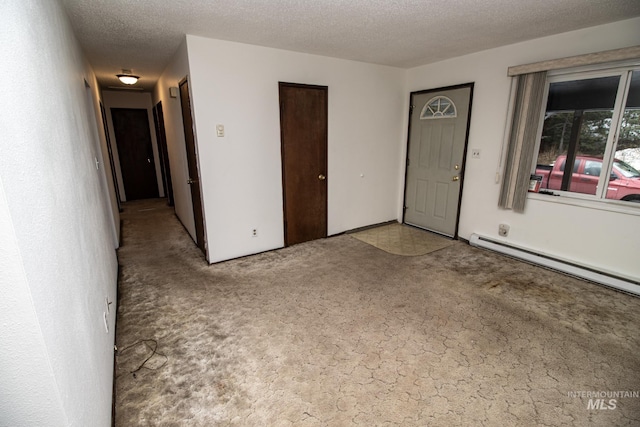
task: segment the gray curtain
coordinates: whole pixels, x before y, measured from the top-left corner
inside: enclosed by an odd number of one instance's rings
[[[499,202],[499,206],[506,209],[512,209],[517,212],[523,212],[526,202],[537,135],[541,117],[542,104],[545,93],[546,71],[518,75],[517,89],[507,151]]]

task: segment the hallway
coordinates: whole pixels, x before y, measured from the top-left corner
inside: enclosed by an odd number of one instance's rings
[[[618,398],[615,410],[588,410],[589,399],[570,394],[579,391],[637,391],[640,383],[640,299],[459,243],[426,255],[406,257],[385,253],[346,234],[209,266],[163,199],[125,203],[123,214],[123,243],[118,255],[121,271],[117,317],[116,400],[116,426],[346,426],[561,425],[636,425],[640,420],[640,398]]]

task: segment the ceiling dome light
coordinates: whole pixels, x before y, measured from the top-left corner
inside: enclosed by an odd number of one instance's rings
[[[122,74],[118,74],[116,75],[121,82],[128,85],[132,85],[136,83],[138,81],[139,77],[140,76],[132,75],[130,70],[126,70],[122,69]]]

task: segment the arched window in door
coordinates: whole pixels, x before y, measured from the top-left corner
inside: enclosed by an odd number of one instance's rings
[[[430,99],[424,106],[420,115],[420,119],[428,119],[451,118],[457,117],[457,110],[455,105],[452,100],[445,96],[437,96]]]

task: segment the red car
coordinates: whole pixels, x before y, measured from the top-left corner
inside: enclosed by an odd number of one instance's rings
[[[606,198],[611,199],[640,202],[640,172],[621,160],[615,159],[613,165],[611,177],[609,181]],[[602,167],[602,159],[584,156],[576,156],[569,191],[587,194],[595,194]],[[541,189],[560,190],[567,156],[563,155],[558,157],[552,166],[537,165],[536,174],[542,176]]]

